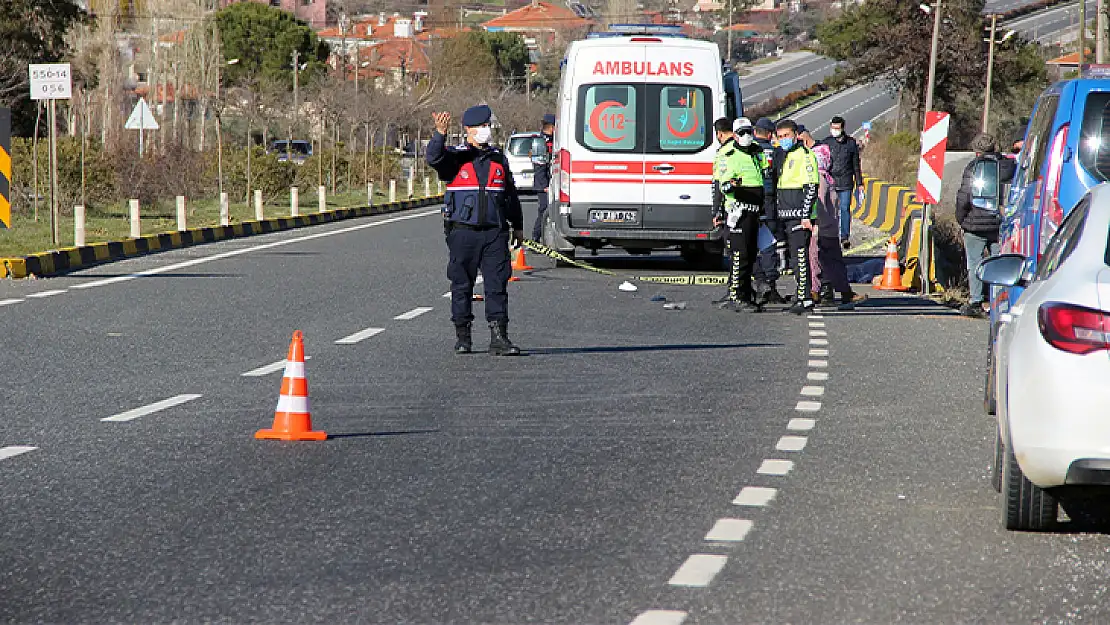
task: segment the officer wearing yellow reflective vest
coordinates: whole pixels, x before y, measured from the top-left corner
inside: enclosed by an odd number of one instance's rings
[[[787,311],[800,315],[812,310],[814,305],[810,289],[809,241],[813,221],[816,217],[819,182],[818,164],[815,155],[797,139],[798,127],[794,120],[780,120],[776,125],[776,132],[779,142],[770,171],[774,197],[771,205],[774,211],[773,217],[779,221],[787,238],[788,254],[793,259],[797,288],[793,304]]]
[[[751,121],[742,117],[735,126],[725,117],[714,122],[715,133],[720,144],[714,163],[714,225],[727,228],[727,247],[729,266],[728,292],[724,298],[715,302],[720,308],[741,312],[759,312],[762,308],[756,303],[752,281],[753,267],[758,251],[757,243],[760,224],[759,218],[764,204],[764,178],[768,163],[761,146],[755,143]]]

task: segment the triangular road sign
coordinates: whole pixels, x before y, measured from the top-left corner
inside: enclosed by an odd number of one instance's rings
[[[159,125],[155,119],[151,110],[144,98],[140,98],[125,125],[125,129],[132,130],[159,130]]]

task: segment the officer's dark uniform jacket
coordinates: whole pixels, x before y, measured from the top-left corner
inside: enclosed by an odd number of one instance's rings
[[[551,179],[551,162],[550,162],[553,146],[553,137],[545,134],[544,137],[547,148],[547,153],[548,163],[543,166],[536,166],[533,181],[533,188],[537,191],[542,192],[549,187]]]
[[[475,229],[521,229],[523,225],[522,210],[510,169],[504,155],[495,147],[476,148],[468,144],[445,147],[446,137],[436,131],[432,137],[427,148],[427,162],[446,183],[443,213],[445,226]]]

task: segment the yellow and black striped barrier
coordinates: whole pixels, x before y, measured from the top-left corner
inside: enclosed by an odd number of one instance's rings
[[[12,147],[11,126],[11,109],[0,107],[0,228],[11,228],[11,194],[12,164],[11,151]]]
[[[337,209],[319,213],[247,222],[225,226],[208,227],[145,236],[134,239],[96,243],[14,258],[0,258],[0,278],[7,277],[18,279],[34,276],[43,277],[67,272],[97,264],[125,259],[156,252],[182,248],[207,243],[329,223],[347,219],[393,213],[442,203],[442,195],[370,206]]]

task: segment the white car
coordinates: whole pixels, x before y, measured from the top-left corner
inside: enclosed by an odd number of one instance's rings
[[[1004,494],[1004,525],[1011,530],[1048,530],[1056,523],[1061,495],[1079,494],[1110,483],[1110,311],[1110,184],[1103,184],[1091,190],[1064,219],[1032,275],[1025,257],[1009,254],[983,261],[978,274],[984,281],[997,286],[1027,286],[1018,300],[1001,321],[993,375],[997,401],[997,437],[992,482]]]
[[[519,192],[523,194],[534,194],[538,191],[534,188],[535,172],[538,167],[546,167],[549,160],[549,155],[545,137],[540,132],[528,132],[511,134],[506,146],[505,152],[514,181]]]

